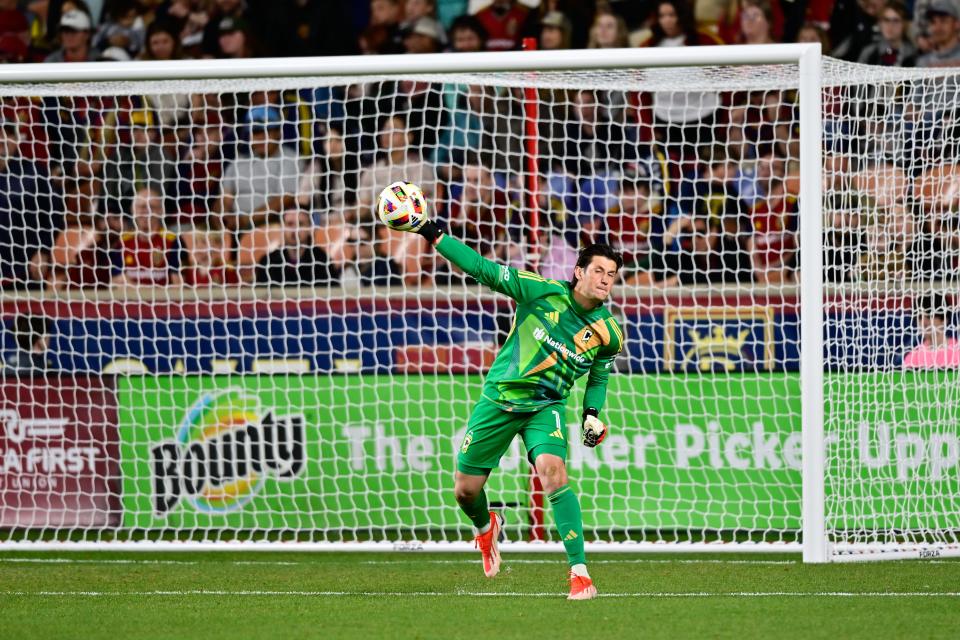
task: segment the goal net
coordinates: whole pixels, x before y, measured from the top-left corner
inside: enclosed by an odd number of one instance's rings
[[[569,279],[580,247],[608,241],[626,260],[610,306],[626,337],[601,416],[613,432],[596,450],[579,445],[582,384],[571,395],[562,432],[590,549],[799,550],[804,527],[803,476],[822,469],[818,543],[832,559],[951,553],[960,527],[959,364],[950,284],[958,269],[956,75],[822,62],[821,132],[800,127],[805,94],[798,65],[762,47],[753,64],[725,64],[719,47],[666,69],[663,51],[630,51],[631,64],[604,65],[598,52],[578,52],[580,71],[483,71],[523,57],[425,57],[421,63],[348,59],[315,63],[312,75],[224,66],[222,79],[147,80],[155,67],[107,65],[101,80],[0,84],[0,182],[3,355],[0,439],[0,544],[159,547],[297,544],[302,548],[466,548],[472,532],[452,497],[452,475],[471,409],[512,320],[515,304],[478,286],[409,234],[390,232],[375,220],[378,190],[397,179],[419,184],[441,226],[488,259],[560,281]],[[506,515],[507,541],[527,549],[561,549],[548,507],[518,439],[489,478],[488,496]],[[804,355],[801,327],[802,286],[823,318],[823,343]],[[823,235],[803,262],[814,264],[822,246],[823,272],[802,271],[801,206],[807,217],[822,217]],[[803,403],[813,383],[824,396],[822,418]],[[802,148],[817,162],[801,181]]]

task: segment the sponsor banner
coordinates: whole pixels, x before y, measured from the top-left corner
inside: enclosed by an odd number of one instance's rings
[[[272,302],[245,303],[119,304],[51,305],[42,309],[53,321],[49,359],[63,371],[115,374],[145,373],[210,375],[273,372],[298,373],[343,373],[432,372],[479,373],[487,368],[502,337],[509,329],[514,307],[505,296],[492,300],[381,300]],[[798,371],[799,367],[799,322],[794,301],[751,296],[747,299],[670,300],[654,307],[634,301],[620,301],[610,305],[626,334],[625,354],[616,362],[619,370],[632,373],[669,372],[673,373]],[[887,308],[863,309],[852,303],[828,307],[825,319],[825,353],[830,370],[898,369],[902,357],[920,341],[913,317],[899,302]],[[3,331],[3,349],[14,349],[12,331]]]
[[[481,385],[478,376],[390,379],[384,376],[238,376],[230,377],[134,377],[118,380],[125,527],[303,529],[446,527],[464,524],[450,494],[456,449],[463,443],[466,422]],[[801,525],[801,440],[799,375],[788,373],[722,375],[612,376],[604,418],[613,428],[602,446],[590,450],[579,445],[579,403],[570,401],[567,412],[568,466],[590,528],[797,530]],[[950,393],[958,385],[957,372],[827,375],[834,399],[838,389],[849,389],[849,402],[827,408],[829,483],[827,489],[831,526],[957,528],[960,509],[960,443],[957,438],[960,412]],[[524,454],[517,439],[491,478],[491,499],[517,506],[523,514],[512,522],[525,522],[529,501]]]
[[[0,527],[98,527],[115,526],[120,523],[120,484],[118,440],[116,425],[116,399],[109,379],[52,377],[45,378],[0,378]]]

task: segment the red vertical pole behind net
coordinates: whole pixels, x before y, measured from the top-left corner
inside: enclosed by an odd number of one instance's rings
[[[530,269],[535,271],[538,266],[540,256],[539,235],[539,201],[538,194],[539,182],[538,159],[538,144],[539,98],[537,88],[529,86],[524,89],[524,127],[525,179],[526,204],[528,211],[527,220],[529,225],[527,262]],[[523,38],[523,51],[535,51],[537,47],[537,42],[535,38]]]
[[[527,86],[524,90],[524,150],[526,158],[525,167],[525,184],[527,219],[529,225],[527,263],[530,270],[537,271],[540,256],[539,235],[539,197],[538,144],[539,98],[537,88]],[[542,486],[533,467],[530,466],[530,477],[531,506],[530,513],[530,541],[541,541],[547,539],[544,524],[544,495]],[[537,49],[537,41],[533,38],[523,38],[523,51],[533,51]]]

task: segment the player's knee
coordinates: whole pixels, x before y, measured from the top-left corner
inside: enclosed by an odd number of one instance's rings
[[[561,460],[549,461],[542,462],[537,465],[538,476],[545,491],[551,492],[567,484],[568,479],[565,465]]]
[[[465,505],[469,505],[473,504],[479,495],[479,491],[475,490],[471,487],[463,485],[459,483],[455,485],[454,490],[455,498],[458,504]]]

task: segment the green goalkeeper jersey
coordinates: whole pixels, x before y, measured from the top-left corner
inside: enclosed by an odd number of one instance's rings
[[[486,259],[456,239],[444,234],[437,246],[439,253],[481,283],[516,300],[517,308],[510,334],[491,367],[483,387],[483,396],[505,410],[523,412],[535,411],[547,405],[566,400],[576,380],[589,373],[583,408],[603,409],[609,372],[623,345],[623,332],[604,305],[586,311],[575,300],[569,283],[546,279],[534,273],[500,265]]]

